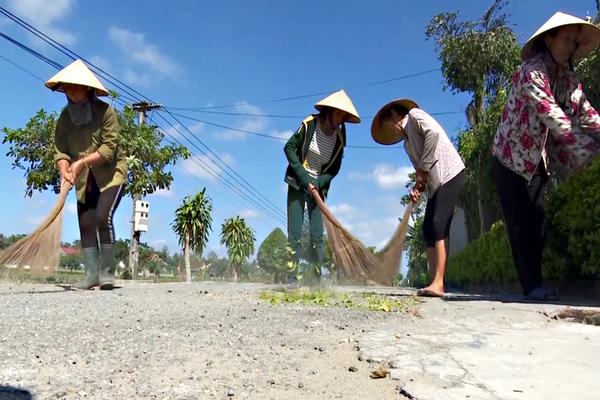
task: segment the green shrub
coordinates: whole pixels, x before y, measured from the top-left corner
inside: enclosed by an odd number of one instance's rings
[[[587,278],[600,279],[600,157],[586,169],[570,177],[551,191],[547,201],[546,214],[548,225],[548,237],[544,262],[545,266],[545,273],[547,278]]]
[[[547,237],[543,260],[544,279],[568,280],[577,279],[600,279],[600,157],[590,167],[566,179],[563,183],[554,187],[548,192],[546,208]],[[457,285],[489,283],[498,283],[518,280],[517,273],[512,260],[512,255],[504,223],[501,221],[494,224],[490,230],[471,243],[460,253],[450,259],[446,273],[446,282]]]
[[[446,273],[446,282],[458,285],[488,283],[497,283],[517,280],[517,274],[514,266],[505,226],[503,222],[496,222],[489,231],[483,234],[476,240],[472,242],[461,252],[450,259],[448,265]]]

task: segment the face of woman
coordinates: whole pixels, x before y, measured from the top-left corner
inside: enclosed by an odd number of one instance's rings
[[[402,122],[405,116],[405,115],[400,114],[392,110],[390,115],[389,122],[388,122],[400,135],[404,136],[404,129],[402,125]]]
[[[546,35],[545,39],[546,45],[557,63],[562,64],[568,64],[577,48],[580,34],[580,27],[576,25],[571,26],[565,26],[560,28],[555,36]]]
[[[71,102],[78,104],[84,103],[87,99],[87,92],[88,90],[86,86],[71,84],[63,84],[63,87],[67,96]]]
[[[328,114],[329,121],[332,127],[336,127],[347,120],[348,119],[348,115],[347,113],[343,111],[338,109],[332,108],[330,112]]]

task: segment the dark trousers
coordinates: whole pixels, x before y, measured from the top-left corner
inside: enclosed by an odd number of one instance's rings
[[[124,187],[123,185],[111,187],[101,193],[92,174],[90,174],[86,190],[85,203],[78,202],[77,207],[82,248],[98,247],[98,240],[103,244],[111,244],[115,242],[114,227],[112,222],[114,213],[118,206],[122,197]]]
[[[525,296],[534,289],[542,285],[542,257],[545,237],[544,232],[544,200],[548,177],[542,160],[530,182],[524,178],[501,164],[495,157],[493,161],[492,171],[506,225],[513,256],[514,263],[517,269],[521,285]]]
[[[320,264],[323,259],[323,218],[320,210],[316,202],[313,197],[302,189],[295,189],[291,186],[288,186],[287,208],[288,220],[288,239],[292,248],[295,251],[294,258],[295,263],[299,261],[302,247],[302,232],[304,217],[305,204],[308,211],[309,225],[310,248],[308,256],[308,262],[315,264]]]
[[[426,246],[430,248],[434,247],[437,241],[449,238],[450,229],[455,207],[458,203],[460,195],[464,191],[465,179],[465,172],[463,170],[449,181],[437,189],[433,196],[427,202],[423,225],[423,234]]]

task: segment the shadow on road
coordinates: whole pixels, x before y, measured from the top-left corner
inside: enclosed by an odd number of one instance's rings
[[[506,303],[538,304],[544,304],[570,306],[600,307],[600,299],[582,298],[573,298],[569,297],[561,298],[558,300],[536,301],[526,299],[522,296],[518,295],[494,294],[457,294],[447,293],[443,300],[451,302],[486,301]]]
[[[24,389],[8,386],[4,386],[0,385],[0,400],[33,400],[32,394],[28,391]]]

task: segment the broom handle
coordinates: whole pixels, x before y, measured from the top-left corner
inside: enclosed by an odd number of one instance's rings
[[[319,193],[317,189],[313,187],[310,191],[312,195],[316,201],[322,213],[332,222],[337,226],[339,227],[343,226],[340,223],[330,211],[324,202],[321,198]]]

